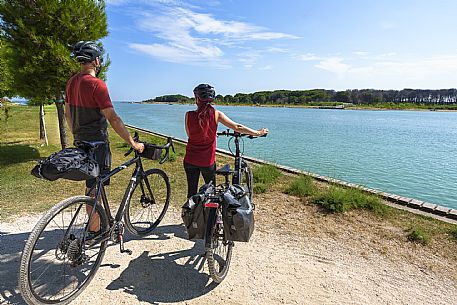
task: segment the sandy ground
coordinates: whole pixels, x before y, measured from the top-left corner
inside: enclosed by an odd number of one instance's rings
[[[291,209],[280,209],[277,213],[283,214],[280,223],[277,217],[268,217],[268,206],[257,205],[257,228],[250,243],[236,243],[228,276],[221,284],[215,285],[208,276],[208,269],[203,256],[203,243],[186,240],[186,233],[180,219],[180,212],[174,209],[170,210],[156,233],[144,239],[127,238],[126,247],[134,251],[131,256],[119,253],[117,245],[109,247],[101,267],[90,285],[72,304],[159,304],[166,303],[189,304],[447,304],[457,304],[456,261],[444,259],[420,247],[409,247],[395,241],[380,245],[374,236],[352,235],[351,230],[341,235],[328,233],[329,228],[324,228],[324,222],[335,228],[335,219],[318,219],[311,217],[312,207],[295,212],[300,206],[297,198],[282,195],[281,202]],[[0,223],[0,304],[24,304],[17,288],[17,277],[21,252],[29,233],[39,216],[20,217],[15,223]],[[276,200],[269,195],[257,198],[263,203]],[[360,227],[361,220],[351,220]]]

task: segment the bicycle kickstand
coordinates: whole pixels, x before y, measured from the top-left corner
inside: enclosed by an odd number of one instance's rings
[[[133,254],[131,253],[133,252],[129,249],[125,249],[124,246],[124,228],[122,224],[123,223],[119,223],[118,233],[117,238],[118,243],[119,241],[120,248],[120,252],[122,253],[126,253],[129,255]]]

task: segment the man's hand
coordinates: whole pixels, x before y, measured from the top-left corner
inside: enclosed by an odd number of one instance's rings
[[[134,150],[135,150],[140,153],[142,153],[144,151],[144,147],[145,148],[143,143],[135,142],[134,142],[132,146]]]

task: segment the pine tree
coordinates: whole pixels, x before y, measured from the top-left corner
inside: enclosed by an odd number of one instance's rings
[[[0,34],[10,50],[7,62],[9,66],[12,79],[12,88],[15,93],[30,100],[46,102],[55,101],[58,112],[61,144],[65,148],[68,144],[65,125],[64,107],[62,101],[67,80],[79,70],[79,66],[70,56],[72,45],[81,40],[91,40],[95,41],[107,36],[107,20],[104,0],[0,0]]]

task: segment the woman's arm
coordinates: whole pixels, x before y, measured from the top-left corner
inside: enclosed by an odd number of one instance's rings
[[[241,124],[237,123],[232,120],[222,112],[218,110],[216,110],[216,119],[217,123],[221,123],[227,127],[234,130],[235,131],[243,134],[247,134],[255,136],[261,136],[266,134],[269,132],[268,129],[264,128],[257,130],[252,129]]]

